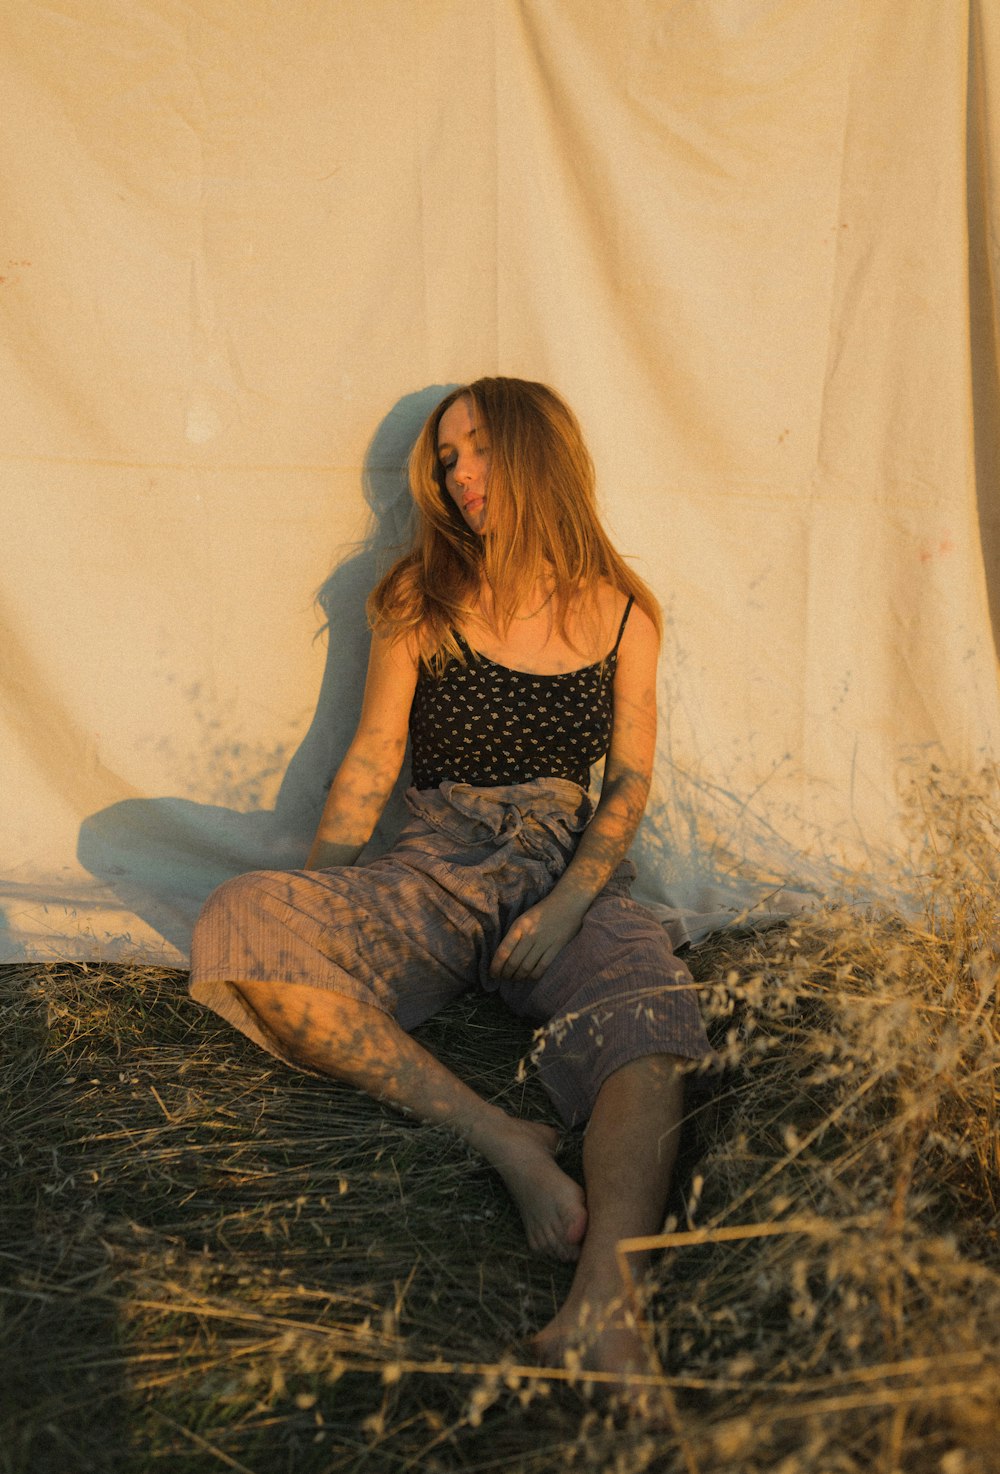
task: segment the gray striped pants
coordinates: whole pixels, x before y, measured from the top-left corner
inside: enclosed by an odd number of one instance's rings
[[[405,795],[412,815],[390,852],[366,864],[315,871],[255,871],[225,882],[207,899],[192,942],[191,993],[272,1053],[298,1067],[232,985],[244,981],[304,984],[380,1007],[409,1031],[471,986],[497,992],[514,1013],[540,1026],[535,1056],[542,1082],[566,1124],[585,1121],[604,1079],[631,1059],[661,1053],[698,1060],[711,1054],[690,976],[655,917],[628,895],[634,868],[625,860],[588,910],[581,929],[536,982],[499,981],[488,976],[491,959],[514,919],[553,889],[592,810],[581,788],[563,779],[539,779],[523,784],[485,789],[454,783]]]

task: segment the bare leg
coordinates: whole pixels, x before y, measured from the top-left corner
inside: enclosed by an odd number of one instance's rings
[[[554,1154],[559,1135],[553,1127],[514,1118],[479,1097],[379,1009],[338,994],[298,985],[245,982],[235,985],[248,1004],[295,1059],[318,1072],[353,1085],[430,1123],[450,1127],[497,1169],[521,1211],[530,1247],[566,1259],[576,1259],[588,1218],[580,1186],[557,1165]]]
[[[535,1338],[534,1347],[544,1364],[561,1364],[577,1355],[586,1369],[620,1374],[653,1371],[640,1331],[629,1313],[616,1255],[619,1240],[661,1232],[682,1117],[683,1084],[678,1059],[661,1055],[635,1059],[611,1074],[600,1090],[583,1143],[588,1225],[568,1298],[555,1317]],[[634,1277],[640,1280],[649,1264],[649,1256],[632,1255],[629,1261]]]

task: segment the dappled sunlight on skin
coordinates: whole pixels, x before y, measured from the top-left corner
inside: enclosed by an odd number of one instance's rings
[[[241,982],[237,990],[292,1057],[311,1070],[356,1086],[428,1123],[451,1128],[498,1170],[520,1211],[531,1249],[578,1263],[567,1302],[532,1344],[539,1361],[613,1374],[627,1387],[629,1374],[650,1371],[650,1356],[632,1306],[622,1304],[623,1286],[616,1252],[621,1239],[661,1228],[681,1122],[682,1078],[678,1062],[666,1055],[638,1058],[614,1071],[601,1088],[584,1141],[584,1173],[589,1196],[555,1162],[558,1133],[552,1126],[516,1119],[479,1097],[381,1010],[347,997],[299,985]]]
[[[491,988],[485,965],[518,926],[510,917],[537,915],[554,877],[568,874],[575,845],[583,875],[600,877],[617,852],[605,833],[575,838],[589,810],[577,786],[557,783],[526,798],[517,788],[409,794],[413,817],[391,854],[367,865],[243,876],[217,894],[201,938],[209,973],[222,969],[238,934],[248,970],[259,975],[213,985],[256,1019],[256,1039],[291,1064],[349,1084],[425,1122],[450,1129],[499,1173],[520,1212],[530,1249],[577,1265],[567,1303],[537,1338],[538,1362],[591,1373],[621,1391],[650,1376],[642,1331],[616,1308],[623,1289],[616,1258],[620,1240],[658,1231],[662,1226],[681,1113],[681,1071],[676,1057],[656,1052],[666,1047],[700,1058],[685,1013],[694,1009],[688,969],[673,956],[656,919],[626,896],[626,866],[590,903],[555,964],[502,978],[497,993],[510,1010],[543,1025],[539,1078],[565,1122],[591,1121],[583,1141],[584,1189],[558,1165],[556,1128],[511,1115],[479,1097],[406,1032],[469,987]],[[299,976],[300,982],[261,980],[265,964]],[[276,921],[288,950],[286,957],[273,941]],[[429,913],[436,917],[433,939],[424,930]]]
[[[591,904],[613,875],[621,859],[620,833],[638,825],[648,789],[648,779],[634,770],[622,769],[605,774],[601,798],[604,826],[592,822],[584,829],[573,855],[556,886],[542,900],[525,910],[507,931],[491,962],[490,975],[498,979],[537,980],[569,941],[579,932]]]
[[[566,1261],[576,1259],[587,1222],[583,1191],[555,1162],[559,1133],[554,1127],[515,1118],[480,1098],[381,1010],[341,995],[300,985],[241,982],[236,990],[293,1058],[310,1069],[357,1087],[429,1124],[450,1127],[499,1172],[521,1213],[530,1248]]]
[[[682,1112],[678,1056],[699,1057],[708,1047],[691,995],[679,990],[662,1010],[632,1003],[655,982],[665,994],[687,975],[655,918],[629,898],[627,853],[646,804],[655,752],[659,620],[654,598],[607,541],[594,505],[593,468],[572,413],[549,389],[515,380],[485,380],[446,401],[426,425],[411,460],[410,480],[418,512],[417,541],[370,595],[371,655],[359,727],[333,779],[305,869],[285,878],[261,872],[209,901],[191,991],[220,1009],[241,1000],[280,1055],[456,1134],[499,1172],[521,1213],[530,1248],[577,1264],[567,1303],[537,1340],[538,1354],[569,1364],[575,1358],[614,1383],[648,1367],[640,1326],[620,1307],[619,1241],[661,1228]],[[452,997],[478,984],[524,1018],[568,1022],[540,1060],[540,1079],[565,1123],[590,1122],[583,1145],[584,1189],[558,1166],[556,1129],[510,1115],[474,1093],[406,1032]],[[356,865],[400,771],[409,731],[413,757],[409,820],[388,855]],[[496,679],[465,682],[448,657],[496,666]],[[597,806],[586,795],[591,766],[606,757]],[[598,1337],[582,1357],[578,1347],[596,1325]],[[274,958],[289,935],[287,970]],[[523,713],[538,710],[534,730]]]
[[[661,1228],[680,1112],[680,1073],[670,1057],[644,1057],[616,1069],[602,1086],[584,1143],[584,1172],[591,1196],[586,1206],[582,1188],[557,1165],[555,1154],[560,1134],[551,1126],[515,1118],[478,1097],[381,1010],[339,994],[307,985],[246,982],[231,985],[280,1045],[287,1058],[328,1077],[350,1083],[424,1121],[450,1128],[499,1172],[521,1214],[531,1249],[578,1265],[567,1303],[535,1340],[532,1354],[541,1365],[560,1366],[586,1389],[590,1373],[626,1416],[652,1424],[664,1421],[655,1386],[655,1366],[646,1350],[644,1326],[633,1319],[634,1305],[624,1306],[617,1253],[621,1238]]]

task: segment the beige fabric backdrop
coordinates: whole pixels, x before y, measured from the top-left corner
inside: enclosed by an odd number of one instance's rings
[[[610,526],[664,600],[663,734],[654,805],[639,846],[645,895],[697,906],[748,869],[828,884],[842,865],[886,875],[907,841],[906,788],[931,763],[972,771],[995,757],[1000,725],[991,609],[1000,610],[995,182],[1000,164],[1000,13],[990,0],[160,0],[66,0],[58,7],[2,0],[3,224],[3,537],[1,957],[182,957],[199,900],[227,873],[298,860],[357,711],[366,651],[360,601],[406,523],[401,458],[441,386],[492,372],[544,378],[566,393],[589,433]]]

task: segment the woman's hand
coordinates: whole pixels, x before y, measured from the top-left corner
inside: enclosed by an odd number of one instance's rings
[[[511,926],[497,950],[490,967],[491,977],[513,981],[533,981],[540,977],[561,950],[579,931],[588,907],[575,896],[562,896],[556,890],[524,912]]]

